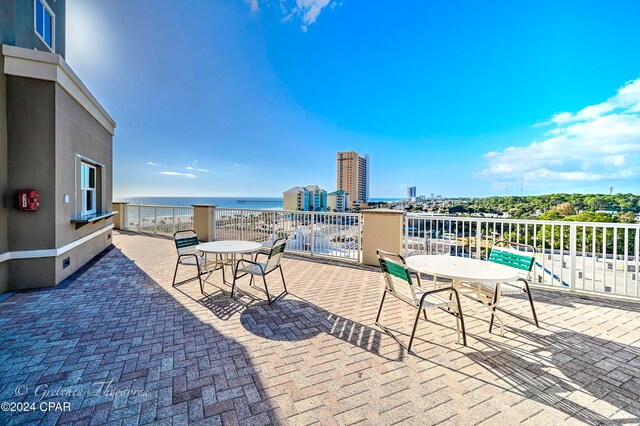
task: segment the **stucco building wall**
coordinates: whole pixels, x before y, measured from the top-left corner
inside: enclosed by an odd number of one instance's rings
[[[52,286],[57,284],[111,244],[112,218],[104,218],[83,224],[74,223],[82,214],[82,202],[80,182],[80,165],[84,160],[97,168],[96,212],[101,213],[112,212],[112,140],[115,124],[66,64],[58,55],[4,46],[2,51],[4,60],[0,94],[0,190],[3,194],[0,221],[0,239],[0,291],[25,289]],[[22,189],[35,189],[40,197],[39,211],[27,212],[18,210],[17,192]]]
[[[7,217],[8,213],[7,206],[7,188],[8,184],[7,179],[7,126],[5,74],[1,72],[0,73],[0,256],[8,251],[7,224]],[[0,261],[0,293],[5,292],[8,288],[7,275],[8,269],[6,261]],[[4,68],[4,57],[0,54],[0,71]]]

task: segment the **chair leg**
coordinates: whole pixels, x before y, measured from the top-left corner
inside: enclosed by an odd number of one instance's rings
[[[201,290],[201,293],[204,294],[204,290],[203,283],[201,276],[201,272],[199,260],[198,255],[194,254],[195,264],[197,271],[197,278],[198,278]]]
[[[264,284],[265,290],[267,297],[269,305],[271,305],[273,301],[272,301],[270,297],[266,280],[266,276],[263,274],[262,276]]]
[[[281,265],[278,265],[278,267],[280,270],[281,275],[283,283],[284,289],[285,292],[288,293],[287,286],[286,288],[286,283],[285,279]]]
[[[387,292],[385,288],[383,294],[379,308],[375,321],[376,324],[378,324],[380,316],[381,316],[382,309],[385,298]]]
[[[236,289],[237,271],[237,269],[234,273],[232,285],[231,296],[233,298],[235,297]],[[223,272],[224,270],[224,265],[223,267]],[[223,276],[223,281],[224,279],[224,275]],[[224,274],[224,272],[222,273]]]
[[[201,290],[201,294],[205,295],[204,288],[204,283],[202,279],[202,276],[199,265],[196,265],[198,270],[198,277],[200,285]]]
[[[530,304],[532,312],[535,325],[539,328],[539,325],[534,305],[532,298],[531,292],[529,287],[528,282],[525,281],[525,285],[526,291]]]
[[[176,280],[178,267],[180,263],[179,258],[177,260],[172,283],[172,286],[175,286],[175,282]]]
[[[410,353],[413,342],[418,323],[420,316],[420,310],[418,307],[415,319],[411,336],[409,341],[408,348],[408,353],[409,351]]]
[[[427,322],[428,321],[426,309],[423,309],[424,318]]]

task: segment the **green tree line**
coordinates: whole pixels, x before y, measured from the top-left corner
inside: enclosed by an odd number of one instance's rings
[[[634,223],[636,214],[640,213],[640,196],[632,194],[572,194],[558,193],[535,196],[516,196],[488,197],[459,202],[449,206],[448,213],[457,215],[482,214],[500,215],[507,213],[510,217],[520,219],[563,220],[593,222],[611,222]]]

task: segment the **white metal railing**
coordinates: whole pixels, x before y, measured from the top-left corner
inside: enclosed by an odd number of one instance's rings
[[[124,225],[124,229],[166,235],[173,235],[174,232],[187,229],[193,229],[194,225],[194,207],[150,205],[128,204],[125,207],[125,213],[122,222]]]
[[[359,261],[361,257],[362,237],[362,222],[360,214],[352,213],[312,212],[280,210],[261,210],[217,208],[213,209],[210,234],[214,240],[249,240],[267,244],[282,236],[288,236],[287,249],[293,251],[303,252]]]
[[[405,255],[420,254],[446,254],[485,259],[495,241],[505,240],[533,246],[537,252],[532,276],[538,284],[568,289],[637,298],[640,294],[639,273],[640,225],[614,223],[550,221],[430,216],[408,214],[405,219],[403,237]]]

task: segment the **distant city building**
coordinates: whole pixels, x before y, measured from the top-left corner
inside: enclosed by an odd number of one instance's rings
[[[327,211],[327,192],[316,185],[309,185],[304,187],[294,187],[283,193],[283,210],[289,210],[312,211]]]
[[[336,211],[343,212],[350,209],[350,195],[343,190],[340,189],[327,195],[327,206],[330,211]]]
[[[351,151],[347,152],[338,152],[336,160],[336,185],[337,189],[342,190],[350,195],[350,201],[352,209],[354,209],[361,204],[367,203],[369,198],[369,188],[370,160],[369,155],[362,156],[355,152]]]
[[[410,200],[416,198],[417,191],[416,190],[416,186],[412,186],[407,188],[407,198]]]
[[[434,193],[430,193],[430,197],[429,198],[433,200],[434,198],[435,200],[435,195]]]

